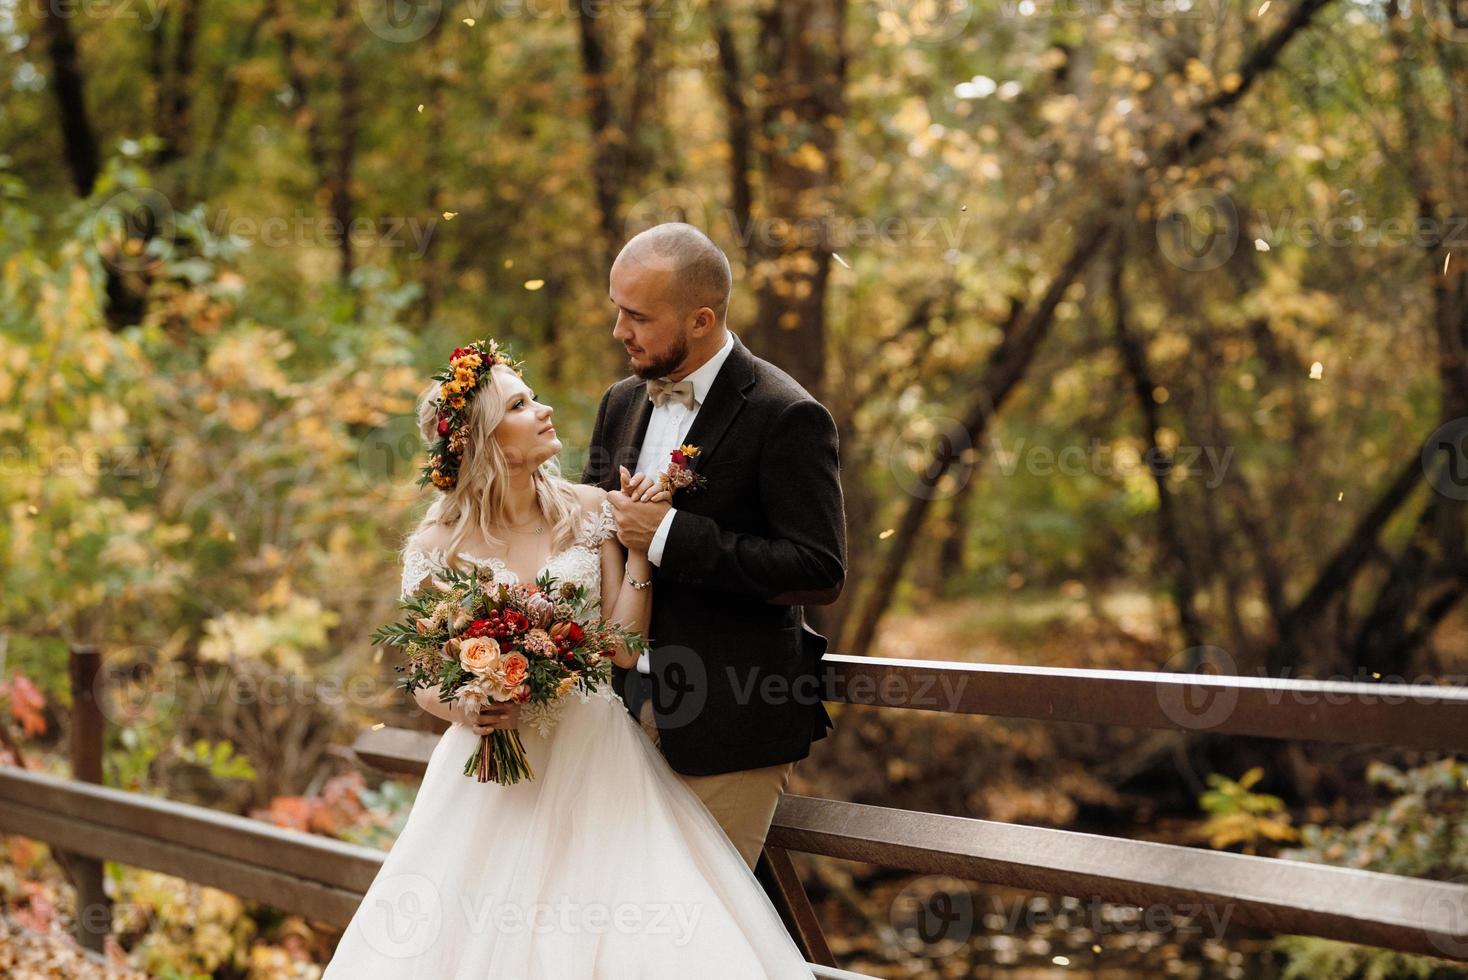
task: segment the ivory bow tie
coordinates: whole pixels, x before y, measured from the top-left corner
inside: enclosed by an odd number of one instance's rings
[[[665,379],[651,379],[647,381],[648,397],[656,406],[664,406],[671,401],[680,402],[687,408],[691,410],[694,405],[694,388],[692,382],[686,380],[677,382],[673,382]]]

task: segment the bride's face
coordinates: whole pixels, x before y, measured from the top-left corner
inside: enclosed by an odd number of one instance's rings
[[[513,469],[537,467],[561,451],[562,445],[551,422],[552,408],[535,400],[534,393],[513,371],[496,369],[496,381],[503,398],[504,415],[494,430],[493,436]]]

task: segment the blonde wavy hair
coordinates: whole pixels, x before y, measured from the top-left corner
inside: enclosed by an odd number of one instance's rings
[[[510,367],[497,364],[469,404],[465,446],[455,487],[440,491],[415,529],[406,537],[399,558],[405,558],[414,541],[433,528],[448,527],[447,561],[456,568],[467,571],[457,554],[474,528],[490,546],[504,552],[507,543],[494,532],[507,525],[506,497],[511,467],[493,434],[506,413],[502,379],[518,377]],[[575,539],[581,507],[575,487],[561,475],[558,458],[554,456],[536,468],[531,477],[539,507],[551,526],[551,554],[570,546]],[[440,384],[435,380],[418,396],[417,427],[427,449],[438,441],[436,426]]]

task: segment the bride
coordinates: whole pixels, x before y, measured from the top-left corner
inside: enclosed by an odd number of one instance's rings
[[[438,687],[415,692],[421,707],[451,723],[435,747],[407,822],[356,910],[322,980],[551,980],[661,978],[805,978],[813,974],[744,859],[694,792],[681,781],[607,684],[591,694],[574,694],[553,706],[474,707],[438,701]],[[441,491],[403,551],[403,596],[425,584],[437,562],[479,567],[504,583],[531,582],[543,571],[601,596],[601,615],[647,634],[652,566],[644,552],[623,553],[604,490],[563,480],[556,459],[562,447],[545,406],[492,340],[455,350],[449,370],[419,398],[420,433],[434,450],[426,475]],[[502,727],[519,727],[534,778],[509,786],[479,782],[461,772],[481,735]],[[665,491],[640,476],[624,486],[630,497],[652,500]],[[619,649],[614,662],[631,668],[636,657]]]

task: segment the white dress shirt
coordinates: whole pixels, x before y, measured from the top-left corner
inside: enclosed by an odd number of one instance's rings
[[[669,466],[671,452],[682,445],[715,379],[733,347],[734,337],[730,331],[722,348],[695,370],[683,379],[693,385],[694,406],[689,409],[679,402],[670,401],[664,405],[654,405],[638,458],[636,471],[654,479]],[[677,510],[670,507],[655,532],[648,549],[648,557],[653,565],[660,567],[665,543]],[[650,673],[649,653],[643,651],[637,663],[637,669],[643,673]]]

